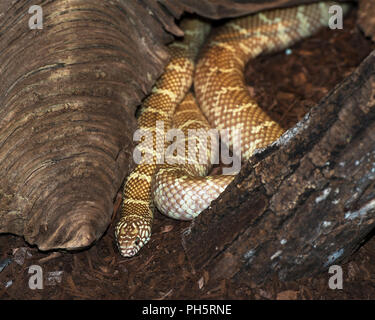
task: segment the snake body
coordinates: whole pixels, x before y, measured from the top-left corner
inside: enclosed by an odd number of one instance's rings
[[[155,152],[165,145],[164,140],[157,139],[156,133],[158,121],[163,121],[164,132],[171,128],[173,115],[176,107],[185,96],[192,84],[196,58],[199,50],[209,30],[208,25],[196,19],[182,21],[181,27],[186,31],[183,40],[173,42],[168,48],[171,58],[162,75],[152,89],[152,93],[143,101],[142,112],[138,119],[138,125],[141,130],[152,137],[150,143],[145,143],[139,151],[150,156],[139,164],[129,176],[125,184],[122,205],[122,216],[115,229],[115,235],[120,252],[124,256],[133,256],[149,239],[151,235],[151,227],[153,219],[153,202],[151,196],[152,179],[157,169],[160,155]]]
[[[176,219],[187,220],[193,219],[224,191],[227,185],[233,180],[233,176],[207,176],[212,164],[198,163],[195,158],[182,164],[159,164],[158,160],[160,147],[168,147],[166,141],[156,139],[157,121],[164,121],[164,133],[173,126],[181,130],[184,134],[183,146],[186,150],[186,159],[199,153],[199,145],[189,154],[187,150],[189,139],[187,134],[189,130],[208,130],[212,127],[229,132],[228,147],[240,145],[239,156],[246,160],[252,155],[255,149],[264,147],[277,139],[285,131],[263,111],[249,93],[244,80],[244,68],[246,63],[260,54],[278,51],[286,48],[298,41],[313,34],[320,28],[327,25],[330,17],[329,8],[334,2],[322,2],[290,8],[273,10],[231,20],[214,30],[200,52],[196,69],[195,62],[199,49],[210,29],[208,24],[197,19],[185,20],[181,25],[185,35],[183,40],[176,41],[169,46],[171,59],[160,79],[156,83],[150,96],[144,101],[141,114],[138,120],[139,127],[153,136],[151,145],[141,143],[140,152],[151,154],[151,161],[140,163],[129,176],[125,184],[121,219],[117,224],[115,233],[120,253],[124,256],[133,256],[150,239],[154,204],[164,214]],[[218,146],[211,140],[210,147],[204,149],[208,158],[218,150]],[[194,77],[195,98],[189,91]],[[342,5],[343,9],[347,11],[348,6]]]

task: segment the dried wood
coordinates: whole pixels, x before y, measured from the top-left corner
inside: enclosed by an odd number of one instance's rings
[[[40,5],[43,10],[43,29],[29,29],[29,1],[8,1],[1,1],[0,29],[0,232],[21,235],[31,244],[35,244],[42,250],[61,248],[73,249],[89,245],[103,234],[111,220],[114,199],[124,178],[134,166],[132,158],[133,134],[136,128],[135,109],[160,74],[169,57],[163,44],[173,39],[163,28],[169,23],[167,18],[161,21],[148,12],[148,8],[139,2],[90,0],[58,1],[34,1],[32,5]],[[178,33],[178,28],[172,23],[169,30]]]
[[[331,265],[348,259],[375,226],[375,52],[371,53],[352,75],[331,92],[294,127],[286,132],[276,143],[254,155],[243,167],[237,178],[215,202],[195,220],[183,235],[184,248],[193,267],[198,270],[209,269],[216,278],[234,278],[246,281],[262,282],[276,273],[281,280],[290,280],[308,276],[323,271]]]

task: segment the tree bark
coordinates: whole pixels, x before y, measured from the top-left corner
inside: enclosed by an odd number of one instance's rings
[[[195,269],[207,268],[215,278],[234,278],[243,281],[262,282],[276,273],[281,280],[292,280],[317,273],[348,258],[375,226],[375,50],[365,60],[352,75],[332,91],[293,128],[289,130],[276,142],[269,147],[256,153],[243,167],[239,175],[223,194],[186,229],[182,237],[184,247],[190,262]]]
[[[359,2],[358,18],[358,22],[359,26],[363,31],[365,35],[369,37],[374,41],[375,41],[375,1],[361,0]]]
[[[88,246],[105,232],[111,220],[114,199],[126,174],[134,167],[132,156],[133,144],[133,134],[136,128],[135,109],[160,74],[169,57],[163,44],[174,39],[162,29],[169,23],[167,18],[157,20],[139,2],[119,1],[105,2],[101,0],[43,1],[34,1],[32,5],[40,5],[43,11],[43,29],[29,29],[29,19],[33,16],[27,12],[31,4],[27,0],[17,1],[1,1],[0,25],[0,231],[24,236],[25,240],[43,250],[60,248],[73,249]],[[169,30],[181,35],[170,16],[171,23]]]

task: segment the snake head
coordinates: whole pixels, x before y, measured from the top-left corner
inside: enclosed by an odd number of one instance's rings
[[[143,221],[131,221],[125,217],[122,217],[118,223],[115,229],[115,236],[117,240],[117,245],[121,255],[124,257],[131,257],[138,253],[139,250],[150,240],[151,234],[151,224]]]

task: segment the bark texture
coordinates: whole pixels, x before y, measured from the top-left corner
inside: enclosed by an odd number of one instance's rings
[[[374,42],[375,40],[375,1],[361,0],[359,1],[358,22],[358,23],[361,29],[362,29],[366,36],[370,37]]]
[[[209,268],[218,279],[234,277],[242,281],[251,280],[260,283],[276,273],[281,280],[291,280],[317,273],[349,257],[375,226],[375,51],[359,66],[359,68],[306,115],[304,119],[282,136],[276,143],[254,155],[250,161],[244,165],[238,177],[216,201],[192,223],[183,236],[184,247],[194,269]]]
[[[113,207],[113,200],[125,176],[132,167],[133,133],[136,128],[135,109],[161,72],[168,58],[163,44],[173,38],[163,31],[163,23],[151,16],[147,9],[137,2],[121,1],[104,2],[100,0],[44,1],[34,1],[33,5],[41,5],[43,12],[43,30],[33,30],[29,28],[29,1],[3,1],[0,22],[0,231],[24,236],[30,244],[35,244],[42,250],[61,248],[73,249],[87,246],[102,235],[110,223]],[[171,25],[170,30],[178,33],[178,28]]]

